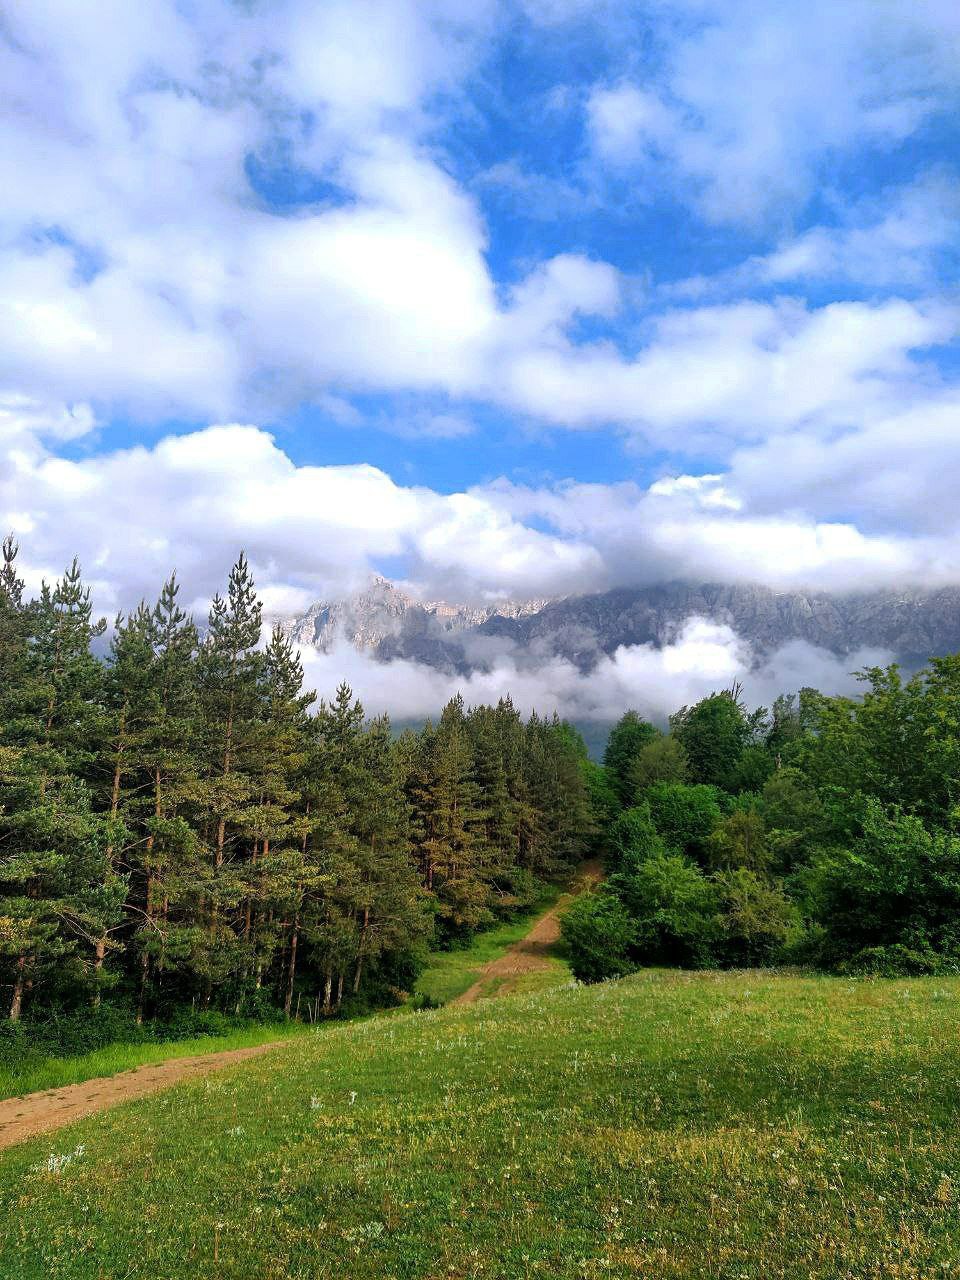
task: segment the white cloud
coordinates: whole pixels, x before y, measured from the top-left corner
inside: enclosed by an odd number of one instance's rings
[[[200,603],[216,589],[241,545],[250,553],[271,609],[283,612],[393,560],[428,591],[458,598],[563,593],[679,577],[841,587],[958,580],[960,521],[953,513],[960,400],[929,360],[929,349],[956,339],[957,307],[936,296],[936,256],[956,236],[957,182],[942,171],[799,233],[789,230],[735,272],[645,300],[640,313],[626,275],[560,233],[515,276],[443,146],[451,98],[462,112],[470,77],[483,67],[497,21],[516,11],[486,0],[278,0],[273,6],[104,0],[95,25],[73,0],[34,0],[7,13],[0,50],[7,124],[0,134],[0,519],[22,532],[33,580],[80,553],[104,610],[130,605],[175,565]],[[829,162],[862,145],[889,147],[955,100],[960,22],[947,0],[892,5],[884,22],[868,0],[798,6],[688,0],[647,14],[668,54],[658,70],[632,45],[584,100],[595,150],[622,180],[666,182],[714,220],[779,218],[801,207]],[[649,485],[563,485],[537,490],[490,483],[451,495],[400,484],[376,467],[298,466],[264,430],[221,425],[121,451],[95,451],[94,418],[125,411],[153,420],[272,421],[289,406],[313,399],[343,431],[378,422],[379,407],[364,417],[349,398],[371,392],[408,393],[394,432],[452,440],[468,436],[476,403],[561,428],[607,428],[687,461]],[[608,705],[633,681],[679,676],[689,660],[739,661],[727,640],[700,636],[676,650],[672,674],[641,653],[610,660]],[[824,282],[853,282],[870,300],[741,299],[744,288],[788,289]],[[525,8],[548,23],[615,16],[622,5],[557,0]],[[560,667],[529,696],[577,698],[574,675]],[[506,161],[485,177],[540,196],[530,175]],[[558,178],[549,189],[557,214],[571,190]],[[581,210],[599,197],[574,173]],[[559,85],[554,104],[580,93]],[[904,283],[910,298],[881,295]]]
[[[730,473],[665,476],[648,486],[571,484],[535,489],[500,481],[451,494],[399,484],[374,466],[297,466],[266,432],[251,426],[221,426],[163,439],[157,444],[69,459],[57,454],[58,440],[93,428],[88,412],[60,413],[44,405],[7,404],[0,413],[0,526],[21,532],[31,581],[55,576],[75,552],[96,584],[98,607],[108,613],[152,595],[174,566],[201,604],[220,586],[239,549],[246,549],[273,608],[351,589],[373,570],[402,562],[404,575],[430,596],[462,600],[571,594],[672,580],[761,582],[778,588],[863,589],[916,580],[931,585],[958,581],[960,518],[950,515],[959,408],[945,401],[936,419],[894,418],[862,435],[850,434],[825,458],[809,437],[791,436],[771,463],[760,449],[740,452]],[[830,512],[856,484],[858,471],[869,472],[857,495],[886,515],[898,532],[865,532],[850,521],[815,515],[818,504]],[[868,470],[870,452],[890,452],[890,468]],[[810,492],[805,508],[788,506],[792,492]],[[841,470],[829,473],[835,455]]]
[[[483,55],[497,6],[456,0],[339,0],[324,6],[284,0],[271,15],[209,0],[192,14],[157,0],[137,12],[113,3],[96,36],[65,0],[42,0],[8,19],[11,42],[0,42],[14,120],[0,137],[0,180],[7,195],[0,216],[0,384],[34,399],[86,400],[152,417],[269,417],[305,399],[340,404],[349,392],[420,392],[485,401],[559,427],[616,426],[657,445],[722,456],[734,443],[812,422],[821,433],[861,422],[926,392],[927,371],[909,353],[953,335],[953,317],[942,304],[898,301],[813,308],[793,299],[678,309],[652,316],[638,336],[619,272],[586,254],[561,253],[531,266],[518,285],[500,295],[487,261],[487,231],[476,203],[448,173],[430,132],[435,95],[454,93]],[[708,24],[674,51],[669,108],[653,86],[616,82],[592,95],[591,115],[611,154],[632,140],[704,148],[718,161],[745,147],[753,158],[744,193],[794,153],[779,154],[784,113],[793,110],[816,49],[802,32],[796,66],[786,51],[796,23],[785,12],[742,20],[707,9]],[[889,259],[891,245],[909,256],[933,197],[886,215],[879,241],[852,227],[832,239],[815,231],[763,259],[768,284],[829,269],[829,261],[858,261],[867,277]],[[950,19],[926,5],[923,28],[909,19],[920,53],[885,97],[856,90],[871,109],[911,100],[922,73],[943,91],[949,76],[929,43]],[[295,164],[318,198],[291,212],[271,208],[250,188],[245,167],[249,156]],[[822,12],[823,30],[840,34],[821,74],[837,77],[851,59],[852,21]],[[747,111],[730,62],[742,44],[748,68],[759,67],[760,105]],[[856,112],[815,105],[811,147],[829,122],[841,137],[853,137]],[[451,436],[464,416],[453,407],[449,418],[413,417],[403,430]],[[583,340],[582,319],[608,322],[620,342]],[[760,127],[769,130],[771,152],[749,150]],[[787,64],[783,103],[776,97],[773,70]],[[701,85],[693,72],[711,51],[717,55]]]
[[[807,482],[802,466],[806,460],[811,488],[821,485],[828,493],[824,505],[830,507],[829,453],[815,466],[816,450],[811,444],[804,455],[784,451],[782,475],[768,457],[750,471],[751,451],[737,455],[738,466],[726,476],[668,476],[646,488],[629,482],[612,485],[574,484],[538,490],[501,482],[483,491],[489,501],[499,505],[518,522],[535,521],[551,532],[594,547],[603,565],[603,575],[594,589],[611,585],[647,585],[663,581],[760,583],[777,589],[866,590],[912,582],[932,587],[957,582],[960,559],[960,518],[945,518],[940,492],[948,485],[935,453],[920,471],[904,471],[902,507],[912,502],[930,512],[929,524],[910,528],[905,520],[896,533],[862,531],[850,520],[820,519],[798,507],[786,507],[794,471],[799,468],[798,485]],[[871,443],[867,440],[859,451],[861,466]]]
[[[588,123],[596,150],[605,158],[619,164],[635,162],[652,149],[661,149],[675,143],[682,127],[672,111],[657,95],[627,83],[610,88],[595,87],[587,102]]]
[[[880,650],[863,650],[842,659],[802,642],[790,642],[758,665],[749,646],[728,627],[690,617],[675,642],[657,650],[652,645],[623,646],[604,659],[587,676],[561,658],[539,659],[535,666],[516,655],[504,654],[489,670],[475,672],[467,678],[446,675],[420,664],[402,660],[382,664],[342,643],[325,654],[310,650],[302,654],[308,683],[329,699],[340,680],[346,679],[372,715],[385,711],[398,721],[434,716],[450,698],[461,692],[468,705],[493,702],[508,694],[523,712],[559,713],[578,722],[615,720],[630,706],[661,723],[674,711],[740,679],[749,703],[769,706],[777,695],[811,685],[830,693],[853,692],[857,685],[853,672],[890,658]]]
[[[598,157],[619,164],[643,161],[652,142],[669,158],[676,190],[712,219],[757,223],[807,203],[822,164],[856,146],[894,147],[936,114],[955,110],[960,82],[960,24],[955,6],[935,0],[878,7],[872,0],[813,0],[803,5],[747,0],[732,6],[715,0],[690,0],[673,7],[674,28],[662,17],[655,29],[667,46],[651,81],[598,85],[589,101],[587,118]]]
[[[739,294],[762,287],[818,283],[874,288],[935,288],[938,275],[938,256],[955,242],[960,211],[960,181],[943,169],[928,173],[909,185],[837,211],[841,220],[833,226],[817,225],[781,241],[770,253],[755,256],[730,270],[666,284],[660,291],[665,298],[684,298],[696,301]]]
[[[647,440],[680,448],[722,450],[726,441],[760,438],[805,423],[827,430],[851,426],[928,394],[929,373],[910,352],[946,342],[956,334],[959,312],[937,301],[919,304],[897,299],[875,304],[840,302],[813,309],[788,297],[770,303],[752,302],[669,311],[651,320],[648,340],[630,360],[608,343],[575,346],[569,342],[533,345],[504,363],[503,400],[525,411],[564,426],[626,425]]]
[[[64,432],[64,423],[37,406],[11,406],[0,420],[0,523],[24,534],[23,560],[33,580],[55,576],[75,553],[97,584],[97,607],[109,613],[153,594],[174,566],[199,600],[208,599],[221,585],[240,548],[245,549],[270,600],[308,600],[355,585],[386,558],[406,557],[412,576],[456,597],[531,596],[585,586],[603,571],[597,551],[577,539],[551,536],[514,520],[506,510],[477,493],[441,494],[425,488],[401,486],[373,466],[296,466],[267,433],[249,425],[220,426],[160,440],[153,448],[138,447],[72,460],[58,456],[41,441],[40,431]]]

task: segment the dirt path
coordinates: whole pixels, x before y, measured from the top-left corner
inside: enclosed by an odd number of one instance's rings
[[[182,1081],[233,1065],[264,1053],[291,1041],[281,1040],[254,1046],[189,1057],[177,1058],[128,1070],[112,1076],[30,1094],[20,1098],[0,1100],[0,1150],[123,1102],[165,1089]]]
[[[526,936],[507,950],[504,955],[484,966],[478,978],[471,987],[449,1003],[453,1005],[474,1004],[486,994],[506,995],[513,990],[522,975],[550,967],[552,949],[560,936],[559,915],[570,899],[595,884],[602,876],[600,861],[582,863],[570,892],[563,897],[554,908],[538,919]],[[495,984],[495,991],[489,990]]]

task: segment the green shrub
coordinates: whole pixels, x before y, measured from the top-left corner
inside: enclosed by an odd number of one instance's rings
[[[645,797],[656,829],[663,838],[670,851],[704,860],[709,837],[720,823],[722,816],[720,801],[716,788],[704,784],[690,785],[678,783],[657,783],[648,789]]]
[[[636,928],[635,957],[642,962],[695,967],[713,963],[718,935],[717,896],[714,886],[697,865],[680,856],[661,854],[650,858],[635,867],[630,874],[620,874],[612,882]]]
[[[647,788],[659,782],[684,782],[688,780],[689,768],[685,750],[679,740],[672,735],[663,735],[643,745],[629,767],[628,778],[630,787],[637,800],[641,800]]]
[[[799,917],[797,911],[778,886],[762,878],[749,869],[741,867],[718,872],[713,878],[719,901],[720,948],[717,957],[725,964],[741,967],[769,963],[776,958],[784,947],[799,935]]]
[[[646,802],[621,812],[611,825],[608,837],[605,864],[608,871],[615,872],[627,861],[642,861],[647,857],[664,851],[664,844],[653,822],[649,807]]]
[[[601,890],[580,895],[561,916],[561,934],[567,948],[569,962],[575,977],[582,982],[595,982],[624,975],[636,968],[630,955],[635,935],[634,925],[622,903],[612,894]]]
[[[918,818],[893,811],[889,811],[873,800],[866,802],[862,833],[847,846],[821,852],[801,878],[809,913],[825,930],[821,963],[838,968],[861,962],[858,958],[889,951],[892,963],[918,964],[906,952],[922,956],[930,952],[953,961],[960,956],[960,841],[948,832],[929,832]]]
[[[737,809],[724,819],[707,840],[707,855],[711,865],[720,868],[743,868],[762,873],[768,869],[771,859],[770,847],[764,820],[758,812],[747,809]]]
[[[919,976],[958,972],[960,965],[955,959],[944,957],[928,949],[918,950],[898,943],[888,946],[866,948],[838,966],[840,972],[853,975],[883,977]]]

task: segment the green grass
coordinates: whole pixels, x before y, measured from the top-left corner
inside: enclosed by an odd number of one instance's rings
[[[621,982],[322,1028],[250,1063],[100,1115],[0,1157],[0,1275],[26,1280],[279,1280],[372,1279],[649,1277],[730,1280],[921,1280],[960,1275],[960,979],[861,981],[751,973],[694,975],[649,970]]]
[[[20,1096],[33,1091],[60,1087],[118,1073],[141,1065],[157,1063],[168,1059],[257,1045],[293,1035],[304,1030],[299,1025],[282,1023],[250,1026],[219,1036],[200,1036],[178,1040],[129,1044],[115,1043],[84,1054],[64,1057],[32,1057],[22,1065],[0,1067],[0,1099]]]
[[[414,996],[428,996],[434,1003],[445,1004],[464,992],[477,980],[484,965],[502,955],[508,947],[525,937],[535,920],[551,908],[560,900],[562,893],[559,888],[550,885],[529,912],[508,923],[499,925],[478,935],[467,948],[431,953],[429,965],[420,975],[415,985]],[[558,973],[567,977],[569,970],[558,960]]]

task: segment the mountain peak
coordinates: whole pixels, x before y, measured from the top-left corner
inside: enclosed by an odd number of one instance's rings
[[[372,651],[382,657],[404,656],[412,641],[438,640],[481,626],[493,618],[514,619],[537,613],[551,602],[549,598],[529,600],[504,600],[480,607],[443,601],[421,601],[381,575],[375,573],[359,591],[338,600],[318,601],[301,615],[289,620],[284,630],[294,642],[327,651],[342,639],[361,650]]]

